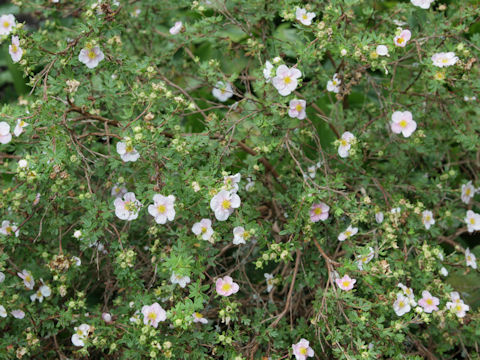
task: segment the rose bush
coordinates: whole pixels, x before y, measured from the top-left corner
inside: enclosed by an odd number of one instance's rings
[[[479,102],[480,7],[477,1],[268,0],[136,1],[16,0],[0,9],[0,26],[2,85],[11,90],[14,83],[18,99],[5,95],[0,113],[0,359],[212,359],[427,359],[478,358],[480,331],[480,280],[476,257],[480,255]],[[17,80],[22,72],[29,90]]]

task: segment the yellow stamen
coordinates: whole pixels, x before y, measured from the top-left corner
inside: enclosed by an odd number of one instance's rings
[[[229,209],[230,209],[231,205],[231,201],[226,199],[222,201],[222,208],[226,210]]]
[[[399,122],[399,125],[403,128],[405,128],[407,125],[407,121],[403,119]]]
[[[165,213],[166,209],[166,206],[162,204],[163,205],[159,205],[157,208],[157,211],[161,214]]]
[[[227,292],[230,291],[230,290],[232,286],[232,285],[228,283],[224,283],[221,287],[221,288],[223,292]]]
[[[288,76],[284,78],[284,83],[286,84],[290,84],[292,81],[291,77],[289,76]]]

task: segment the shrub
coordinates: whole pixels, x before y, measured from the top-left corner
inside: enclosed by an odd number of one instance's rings
[[[23,72],[31,92],[2,105],[0,112],[0,151],[1,170],[0,301],[0,358],[183,359],[263,359],[308,358],[363,359],[478,358],[480,291],[475,254],[479,255],[480,206],[478,195],[480,108],[477,98],[479,91],[480,10],[477,1],[381,1],[359,0],[300,1],[286,0],[125,1],[18,0],[1,11],[0,34],[9,70]]]

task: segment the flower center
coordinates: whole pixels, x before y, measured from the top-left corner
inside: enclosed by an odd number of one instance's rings
[[[431,219],[431,217],[427,215],[425,219],[426,222],[429,222]]]
[[[197,312],[194,313],[194,314],[197,319],[199,319],[203,318],[203,315]]]
[[[346,237],[350,237],[352,235],[351,231],[345,231],[345,235]]]
[[[132,201],[128,201],[124,203],[124,207],[126,210],[130,212],[135,210],[135,205]]]
[[[426,301],[427,305],[433,305],[433,300],[431,299],[427,299]]]
[[[362,260],[362,262],[365,262],[363,263],[367,262],[368,258],[367,257],[363,257]]]
[[[166,209],[165,205],[161,204],[163,205],[160,205],[157,207],[157,211],[161,214],[165,213]]]
[[[284,79],[284,83],[286,84],[290,84],[292,81],[291,77],[290,76],[286,76]]]
[[[97,57],[96,53],[92,50],[91,49],[88,53],[88,55],[89,59],[93,60],[94,59]]]
[[[404,301],[400,301],[399,303],[399,307],[402,308],[406,306],[404,305],[406,305]]]
[[[304,14],[303,16],[302,14],[302,18],[305,20],[309,19],[308,18],[306,14]]]
[[[403,128],[405,128],[407,125],[407,121],[404,119],[402,119],[399,123],[399,125]]]
[[[11,24],[7,21],[4,21],[3,26],[4,28],[8,28],[10,25]]]
[[[465,193],[468,197],[471,193],[471,190],[472,189],[468,188],[465,190]]]
[[[344,287],[349,287],[350,283],[350,281],[346,280],[342,281],[343,288]]]
[[[300,347],[299,351],[301,355],[307,355],[307,348],[303,347]]]
[[[462,310],[462,306],[459,304],[455,306],[455,310],[456,312],[460,312]]]
[[[445,64],[446,63],[450,60],[448,58],[444,58],[440,61]]]
[[[11,48],[13,53],[15,53],[19,50],[18,49],[17,45],[13,44],[12,43]]]
[[[228,283],[224,283],[221,288],[223,292],[227,292],[231,290],[230,289],[232,288],[232,285]]]
[[[148,315],[148,319],[152,321],[155,321],[157,317],[157,314],[153,312],[150,312]]]
[[[31,280],[32,280],[30,275],[28,275],[25,277],[25,281],[27,282],[31,282]]]
[[[341,139],[340,142],[341,146],[345,147],[345,146],[349,145],[348,144],[347,140],[343,139]]]
[[[8,234],[12,233],[12,229],[13,230],[11,226],[7,226],[6,229],[5,229]]]
[[[475,219],[473,218],[472,219],[471,217],[470,222],[473,226],[475,223]]]
[[[301,104],[297,104],[295,108],[297,112],[301,112],[303,108]]]
[[[222,208],[226,210],[229,209],[230,209],[231,205],[231,201],[227,199],[226,199],[222,201]]]
[[[130,144],[128,144],[125,149],[127,153],[128,152],[132,152],[134,149],[132,145]]]
[[[206,227],[202,227],[201,230],[202,233],[206,233],[207,229]]]
[[[320,215],[322,212],[321,208],[315,208],[314,210],[314,214],[316,215]]]

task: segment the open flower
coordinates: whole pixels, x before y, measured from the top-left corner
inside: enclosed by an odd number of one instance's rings
[[[471,234],[471,232],[480,230],[480,214],[478,214],[472,211],[473,210],[468,210],[466,214],[465,221],[467,225],[467,229]]]
[[[378,45],[376,48],[376,54],[379,56],[389,56],[389,54],[388,47],[384,45]]]
[[[408,298],[401,294],[398,294],[396,300],[393,305],[393,308],[397,316],[401,316],[407,313],[411,310],[411,307],[410,302]]]
[[[117,198],[121,198],[122,196],[128,192],[125,186],[119,184],[115,184],[112,188],[111,193],[111,195]]]
[[[296,20],[302,23],[303,25],[310,26],[312,22],[313,18],[315,18],[315,13],[311,12],[307,12],[307,10],[303,8],[298,8],[297,6],[296,11]]]
[[[349,275],[345,275],[341,278],[339,278],[335,279],[336,284],[340,287],[339,288],[345,291],[349,291],[349,290],[353,289],[355,282],[356,284],[356,279],[353,279],[348,276]]]
[[[19,231],[17,227],[14,223],[10,223],[10,221],[6,220],[4,220],[0,229],[0,234],[2,234],[8,236],[15,235],[17,238],[19,235]]]
[[[234,245],[245,244],[247,239],[251,236],[250,235],[247,230],[246,232],[243,226],[238,226],[233,229],[233,232],[234,238],[233,243]]]
[[[174,195],[164,196],[156,193],[153,197],[154,204],[148,205],[148,210],[149,214],[153,216],[157,224],[164,224],[168,221],[173,221],[175,217],[176,212],[174,207],[175,197]]]
[[[241,180],[241,175],[242,174],[238,173],[237,174],[224,177],[224,185],[221,189],[225,190],[237,193],[238,189],[239,189],[239,185],[238,185]]]
[[[51,294],[51,290],[49,286],[44,284],[43,281],[42,279],[42,285],[35,293],[30,296],[31,301],[33,302],[36,300],[38,300],[41,304],[43,301],[43,299],[49,297]]]
[[[335,93],[339,93],[340,89],[341,81],[339,78],[337,73],[335,73],[332,79],[327,82],[327,91]]]
[[[208,321],[202,314],[198,312],[194,312],[192,315],[194,324],[195,323],[199,323],[206,324],[208,323]]]
[[[103,312],[101,316],[103,321],[108,324],[112,322],[112,317],[110,313],[104,312]]]
[[[357,257],[357,266],[359,270],[363,270],[363,267],[364,265],[369,263],[373,258],[375,253],[372,247],[369,247],[369,253],[365,255],[361,255]]]
[[[350,225],[345,231],[339,234],[338,239],[340,241],[344,241],[349,238],[358,233],[358,228],[354,227],[353,227]]]
[[[426,210],[422,212],[422,221],[424,225],[427,230],[430,229],[431,225],[435,224],[435,221],[433,217],[432,211]]]
[[[412,115],[410,111],[405,111],[403,112],[399,111],[395,111],[392,115],[391,127],[392,131],[396,134],[402,133],[402,135],[406,138],[412,135],[412,133],[416,130],[417,126],[416,122],[413,120]]]
[[[467,311],[469,311],[470,307],[468,305],[464,304],[463,300],[460,299],[460,296],[458,292],[450,292],[450,299],[452,300],[446,303],[446,308],[452,311],[457,317],[462,318],[465,316]]]
[[[16,125],[14,129],[14,134],[17,138],[22,132],[23,134],[23,128],[30,125],[21,119],[17,119]]]
[[[411,32],[408,30],[401,30],[400,34],[396,35],[394,39],[394,44],[399,47],[405,47],[407,43],[411,38]]]
[[[137,151],[133,146],[130,141],[126,141],[128,142],[118,142],[116,146],[117,153],[120,155],[121,159],[125,162],[133,162],[137,161],[140,156],[140,155]]]
[[[215,214],[216,219],[220,221],[224,221],[228,219],[229,216],[233,213],[235,209],[240,207],[241,201],[239,197],[236,193],[230,191],[222,190],[212,198],[210,202],[210,206],[212,210]]]
[[[178,21],[176,22],[175,22],[174,26],[169,29],[169,31],[171,35],[174,35],[179,34],[183,27],[183,25],[182,21]]]
[[[138,218],[138,214],[139,210],[143,205],[136,199],[134,192],[128,192],[122,198],[118,198],[114,200],[115,212],[116,216],[120,219],[130,221]]]
[[[439,302],[438,298],[432,296],[428,291],[424,290],[422,293],[422,299],[419,300],[418,303],[423,309],[426,313],[431,313],[431,312],[439,310],[438,306]]]
[[[11,57],[13,62],[16,63],[20,61],[23,55],[23,50],[20,46],[20,42],[18,36],[12,36],[12,41],[10,45],[9,46],[9,53]]]
[[[282,64],[277,68],[276,75],[272,80],[272,84],[278,91],[281,96],[286,96],[292,93],[296,88],[298,84],[298,80],[302,75],[301,71],[295,68],[289,68],[285,65]]]
[[[100,61],[104,60],[104,53],[100,50],[99,46],[90,47],[92,46],[87,46],[80,51],[78,58],[80,62],[84,63],[87,67],[91,69],[97,67]]]
[[[430,7],[431,3],[435,1],[436,0],[411,0],[411,3],[415,6],[419,7],[423,9],[427,9]]]
[[[472,253],[468,247],[465,252],[466,265],[472,267],[473,269],[477,269],[476,257],[475,254]]]
[[[320,203],[314,203],[310,209],[310,220],[313,222],[323,221],[329,218],[329,206],[322,202],[318,202]]]
[[[214,87],[212,91],[212,95],[220,101],[223,102],[227,101],[227,100],[233,96],[233,91],[232,87],[230,83],[226,83],[222,81],[218,81],[215,87]]]
[[[180,276],[178,275],[174,272],[173,271],[170,280],[172,284],[178,284],[181,288],[185,288],[188,283],[190,283],[191,280],[189,276]]]
[[[90,326],[87,324],[82,324],[79,326],[74,328],[75,332],[72,336],[71,340],[74,346],[81,347],[83,347],[88,336],[90,331]]]
[[[20,272],[16,274],[23,280],[23,281],[26,288],[30,290],[33,290],[35,283],[34,279],[30,272],[29,271],[24,269],[20,274]]]
[[[203,219],[199,222],[195,223],[192,227],[192,231],[195,235],[200,236],[203,240],[210,241],[214,232],[211,225],[212,224],[211,220],[207,219]]]
[[[237,283],[233,282],[233,279],[229,276],[225,276],[225,277],[217,279],[216,284],[216,293],[222,296],[229,296],[238,292],[239,290],[239,286]]]
[[[274,277],[273,275],[268,273],[264,273],[264,276],[266,280],[267,286],[267,292],[269,292],[273,289],[274,285]]]
[[[296,360],[306,360],[308,356],[309,357],[313,357],[314,355],[314,351],[309,345],[309,341],[303,338],[297,343],[292,345],[293,355],[295,356]]]
[[[432,55],[431,59],[433,63],[434,66],[442,68],[452,66],[456,64],[459,59],[455,54],[454,52],[440,52],[442,53],[437,53],[433,55]]]
[[[351,133],[347,131],[348,132],[344,132],[339,140],[339,144],[338,153],[340,157],[345,158],[349,156],[349,152],[351,148],[352,143],[355,141],[355,136]]]
[[[399,282],[397,286],[401,288],[404,294],[409,300],[410,304],[414,306],[417,304],[414,298],[414,293],[412,289],[406,286]]]
[[[468,204],[475,194],[476,191],[471,181],[470,181],[461,186],[461,200],[466,204]]]
[[[10,14],[6,14],[8,15],[1,15],[0,18],[0,36],[5,35],[9,35],[10,33],[16,25],[16,21],[14,15]]]
[[[263,69],[263,74],[265,79],[267,83],[270,82],[272,76],[273,64],[269,61],[267,60]]]
[[[10,126],[8,123],[4,122],[0,122],[0,143],[2,144],[6,144],[10,142],[12,138],[12,136],[10,133]]]
[[[306,114],[305,110],[306,106],[306,101],[304,100],[292,99],[289,104],[289,109],[288,113],[291,118],[297,118],[301,120],[306,118]]]
[[[146,306],[143,306],[141,311],[144,317],[143,322],[146,325],[150,325],[154,327],[155,328],[157,328],[159,323],[166,320],[166,312],[159,304],[155,302],[155,303],[149,306],[145,305]]]
[[[19,309],[15,309],[17,310],[12,310],[11,313],[13,317],[19,319],[23,319],[25,316],[25,312]]]

